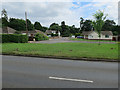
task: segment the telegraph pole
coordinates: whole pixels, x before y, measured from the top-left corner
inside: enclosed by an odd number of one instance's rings
[[[25,16],[26,24],[26,35],[28,35],[27,23],[27,12],[25,12]]]

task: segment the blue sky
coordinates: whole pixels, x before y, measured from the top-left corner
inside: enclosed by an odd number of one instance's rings
[[[11,17],[20,18],[24,19],[24,12],[27,11],[28,17],[32,22],[33,24],[35,21],[39,21],[43,26],[45,26],[49,27],[50,24],[54,22],[60,24],[61,24],[62,21],[64,21],[69,25],[76,25],[74,26],[79,27],[79,21],[80,17],[83,17],[85,19],[93,19],[93,16],[92,16],[96,11],[100,9],[100,10],[104,10],[104,13],[110,15],[106,18],[109,19],[113,20],[117,23],[118,22],[117,19],[118,19],[117,17],[118,13],[117,8],[118,10],[117,2],[97,2],[97,0],[93,2],[84,2],[72,0],[71,2],[6,2],[2,3],[2,8],[5,8],[7,10],[9,18]]]

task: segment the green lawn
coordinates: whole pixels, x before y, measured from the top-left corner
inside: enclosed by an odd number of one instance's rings
[[[92,40],[82,39],[76,38],[72,38],[69,40],[78,41],[88,41],[95,42],[93,41],[97,42],[95,41],[99,42],[99,40]],[[115,41],[110,41],[104,40],[100,40],[100,42],[117,42]]]
[[[103,44],[99,45],[95,43],[62,43],[46,44],[29,43],[6,43],[2,44],[2,53],[5,54],[21,55],[25,55],[40,56],[47,56],[58,57],[73,58],[77,59],[82,58],[96,58],[113,59],[118,59],[118,44]]]

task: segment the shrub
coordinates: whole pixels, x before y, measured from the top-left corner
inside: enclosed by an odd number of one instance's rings
[[[16,43],[27,43],[28,42],[28,38],[27,35],[15,34],[1,34],[2,38],[2,43],[7,43],[11,42]]]
[[[54,37],[59,35],[57,34],[53,34],[52,32],[51,36]]]
[[[48,40],[49,38],[43,34],[39,33],[38,32],[35,36],[35,40],[37,41]]]
[[[75,33],[75,37],[80,36],[81,36],[81,33]]]

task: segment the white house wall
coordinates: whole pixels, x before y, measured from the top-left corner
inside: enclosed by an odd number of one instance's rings
[[[109,38],[105,38],[105,35],[101,35],[101,39],[106,39],[106,40],[108,39],[112,39],[112,37],[113,36],[109,35]]]
[[[99,39],[99,37],[97,33],[95,32],[93,32],[88,35],[88,39]],[[112,36],[109,35],[109,38],[105,38],[105,35],[102,35],[102,33],[100,39],[104,39],[108,40],[111,39],[112,41]],[[85,37],[85,36],[84,35],[84,37]]]
[[[92,33],[88,35],[88,39],[99,39],[98,34],[96,32],[92,32]]]

